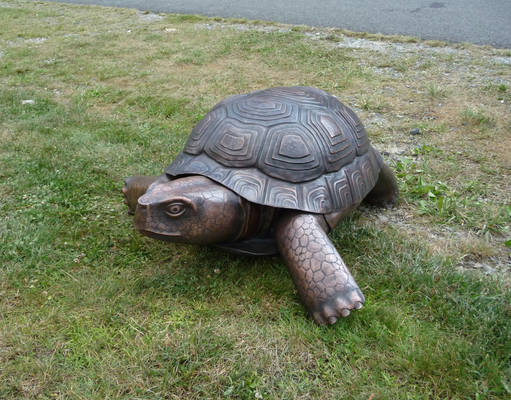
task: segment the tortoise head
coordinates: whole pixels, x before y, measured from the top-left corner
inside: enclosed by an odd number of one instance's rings
[[[203,176],[189,176],[171,180],[164,176],[153,183],[144,194],[138,200],[135,215],[135,227],[142,233],[153,238],[167,241],[191,243],[210,244],[232,241],[238,237],[245,224],[244,200],[227,188]]]

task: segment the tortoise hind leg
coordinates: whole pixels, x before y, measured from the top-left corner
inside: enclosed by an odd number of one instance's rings
[[[399,196],[399,191],[396,179],[391,169],[384,163],[380,171],[378,179],[374,187],[365,198],[362,202],[372,205],[382,207],[386,207],[395,205]]]
[[[322,325],[335,323],[339,317],[347,317],[352,310],[360,309],[364,301],[364,297],[354,279],[327,235],[328,228],[325,221],[321,215],[298,213],[290,213],[281,217],[277,224],[276,239],[280,253],[285,260],[299,294],[303,302],[316,323]]]

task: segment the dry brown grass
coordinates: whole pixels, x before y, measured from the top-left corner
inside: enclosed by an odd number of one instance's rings
[[[509,393],[509,293],[504,290],[501,277],[509,277],[509,182],[511,52],[483,47],[422,42],[413,38],[389,37],[283,25],[174,15],[157,15],[128,10],[15,0],[0,0],[0,193],[0,299],[0,398],[259,398],[454,398],[505,398]],[[182,147],[192,127],[215,103],[228,96],[277,85],[315,85],[336,95],[359,114],[374,144],[397,173],[402,192],[400,206],[387,211],[362,209],[330,235],[367,295],[365,308],[332,328],[319,328],[306,318],[284,265],[277,259],[235,257],[209,248],[161,244],[137,236],[119,195],[124,175],[159,173]],[[32,106],[20,104],[27,98],[35,101]],[[466,269],[480,271],[475,278]]]

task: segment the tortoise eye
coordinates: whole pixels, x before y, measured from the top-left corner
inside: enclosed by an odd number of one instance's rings
[[[167,207],[166,213],[171,217],[177,217],[183,214],[186,210],[186,206],[183,202],[177,201],[169,204]]]

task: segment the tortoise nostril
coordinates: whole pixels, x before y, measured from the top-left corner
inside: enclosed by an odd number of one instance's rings
[[[149,196],[145,195],[142,195],[138,200],[138,205],[144,207],[149,206],[150,202]]]

